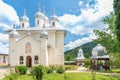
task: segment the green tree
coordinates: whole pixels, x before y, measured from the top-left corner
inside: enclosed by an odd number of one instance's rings
[[[117,38],[119,42],[119,48],[120,46],[120,19],[119,21],[120,17],[120,0],[114,0],[114,2],[113,6],[116,17],[115,24],[115,33]]]
[[[120,60],[119,57],[120,59],[120,54],[118,53],[111,53],[110,56],[110,64],[112,68],[120,68]]]
[[[97,37],[98,38],[94,41],[101,44],[106,47],[107,51],[110,52],[116,52],[116,50],[117,50],[115,46],[116,46],[117,42],[115,38],[113,37],[115,36],[110,34],[114,34],[110,31],[106,32],[108,31],[106,29],[102,31],[98,30],[94,30],[94,32]]]
[[[115,31],[115,20],[116,18],[114,12],[110,12],[110,15],[106,16],[103,20],[104,23],[107,24],[108,24],[110,30],[114,33]]]
[[[120,0],[114,0],[114,6],[113,4],[114,12],[115,13],[111,12],[110,15],[106,16],[103,20],[103,21],[106,25],[107,23],[109,27],[108,28],[101,31],[97,30],[94,30],[94,32],[98,38],[95,40],[97,42],[102,44],[106,47],[108,52],[113,54],[110,54],[111,58],[110,59],[111,65],[112,67],[117,66],[115,67],[120,67],[119,63],[120,64],[119,56],[120,58],[120,19],[119,21],[120,17]]]
[[[103,21],[106,25],[107,23],[109,27],[108,28],[101,31],[99,30],[94,30],[94,32],[97,37],[97,40],[96,38],[95,42],[100,43],[105,46],[108,52],[117,53],[119,53],[120,52],[119,47],[119,42],[116,36],[116,26],[115,28],[116,24],[115,26],[116,18],[116,17],[114,13],[112,12],[110,12],[110,15],[106,16],[103,20]]]

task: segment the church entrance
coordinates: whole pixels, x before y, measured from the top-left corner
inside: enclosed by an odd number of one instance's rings
[[[32,60],[31,56],[27,56],[26,59],[26,65],[27,67],[31,67],[32,65]]]

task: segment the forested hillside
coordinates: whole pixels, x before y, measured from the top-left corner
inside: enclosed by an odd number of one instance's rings
[[[71,50],[65,52],[65,57],[64,55],[65,61],[68,61],[75,60],[75,59],[77,56],[78,51],[81,47],[82,51],[83,49],[84,55],[87,59],[88,58],[90,57],[92,53],[92,49],[96,46],[96,43],[95,42],[91,42],[87,43],[81,46],[75,48]]]

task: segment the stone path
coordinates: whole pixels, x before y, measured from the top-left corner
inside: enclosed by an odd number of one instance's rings
[[[76,72],[91,72],[88,70],[89,69],[81,66],[80,67],[79,66],[77,70],[70,70],[66,71],[67,73]]]
[[[6,77],[4,76],[8,74],[9,70],[9,68],[0,68],[0,80],[2,80],[2,78]]]
[[[80,68],[79,66],[77,70],[80,71],[88,71],[88,68],[87,68],[80,66]]]

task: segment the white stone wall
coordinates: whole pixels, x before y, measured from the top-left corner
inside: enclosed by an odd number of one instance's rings
[[[55,54],[56,56],[56,63],[58,63],[60,65],[64,65],[64,31],[57,31],[56,34],[56,50],[55,48],[56,52]]]
[[[22,65],[26,65],[26,58],[27,56],[31,56],[32,58],[32,66],[36,66],[38,64],[34,64],[34,56],[36,56],[36,54],[39,58],[39,64],[42,64],[47,66],[48,65],[56,65],[56,64],[60,65],[64,65],[64,31],[62,30],[47,30],[48,34],[48,39],[44,40],[45,39],[40,39],[40,31],[42,30],[30,30],[31,34],[30,36],[27,36],[27,31],[23,30],[20,30],[18,31],[20,35],[19,40],[15,42],[15,39],[10,39],[10,51],[9,49],[10,57],[10,65],[13,66],[20,65],[19,62],[20,64],[19,59],[19,57],[22,56],[24,57],[24,64]],[[25,52],[25,44],[28,42],[32,43],[31,44],[32,50],[31,50],[32,52],[28,54],[26,53]],[[46,57],[47,56],[49,57]]]
[[[27,56],[31,56],[32,58],[32,66],[36,65],[34,63],[34,56],[36,56],[36,54],[39,58],[40,60],[40,42],[39,42],[35,40],[30,36],[28,36],[22,40],[17,42],[18,47],[17,45],[17,52],[18,58],[19,60],[19,56],[24,56],[24,65],[26,65],[26,58]],[[25,46],[27,42],[30,42],[31,44],[31,53],[25,53]],[[18,59],[18,61],[17,64],[19,61]]]

